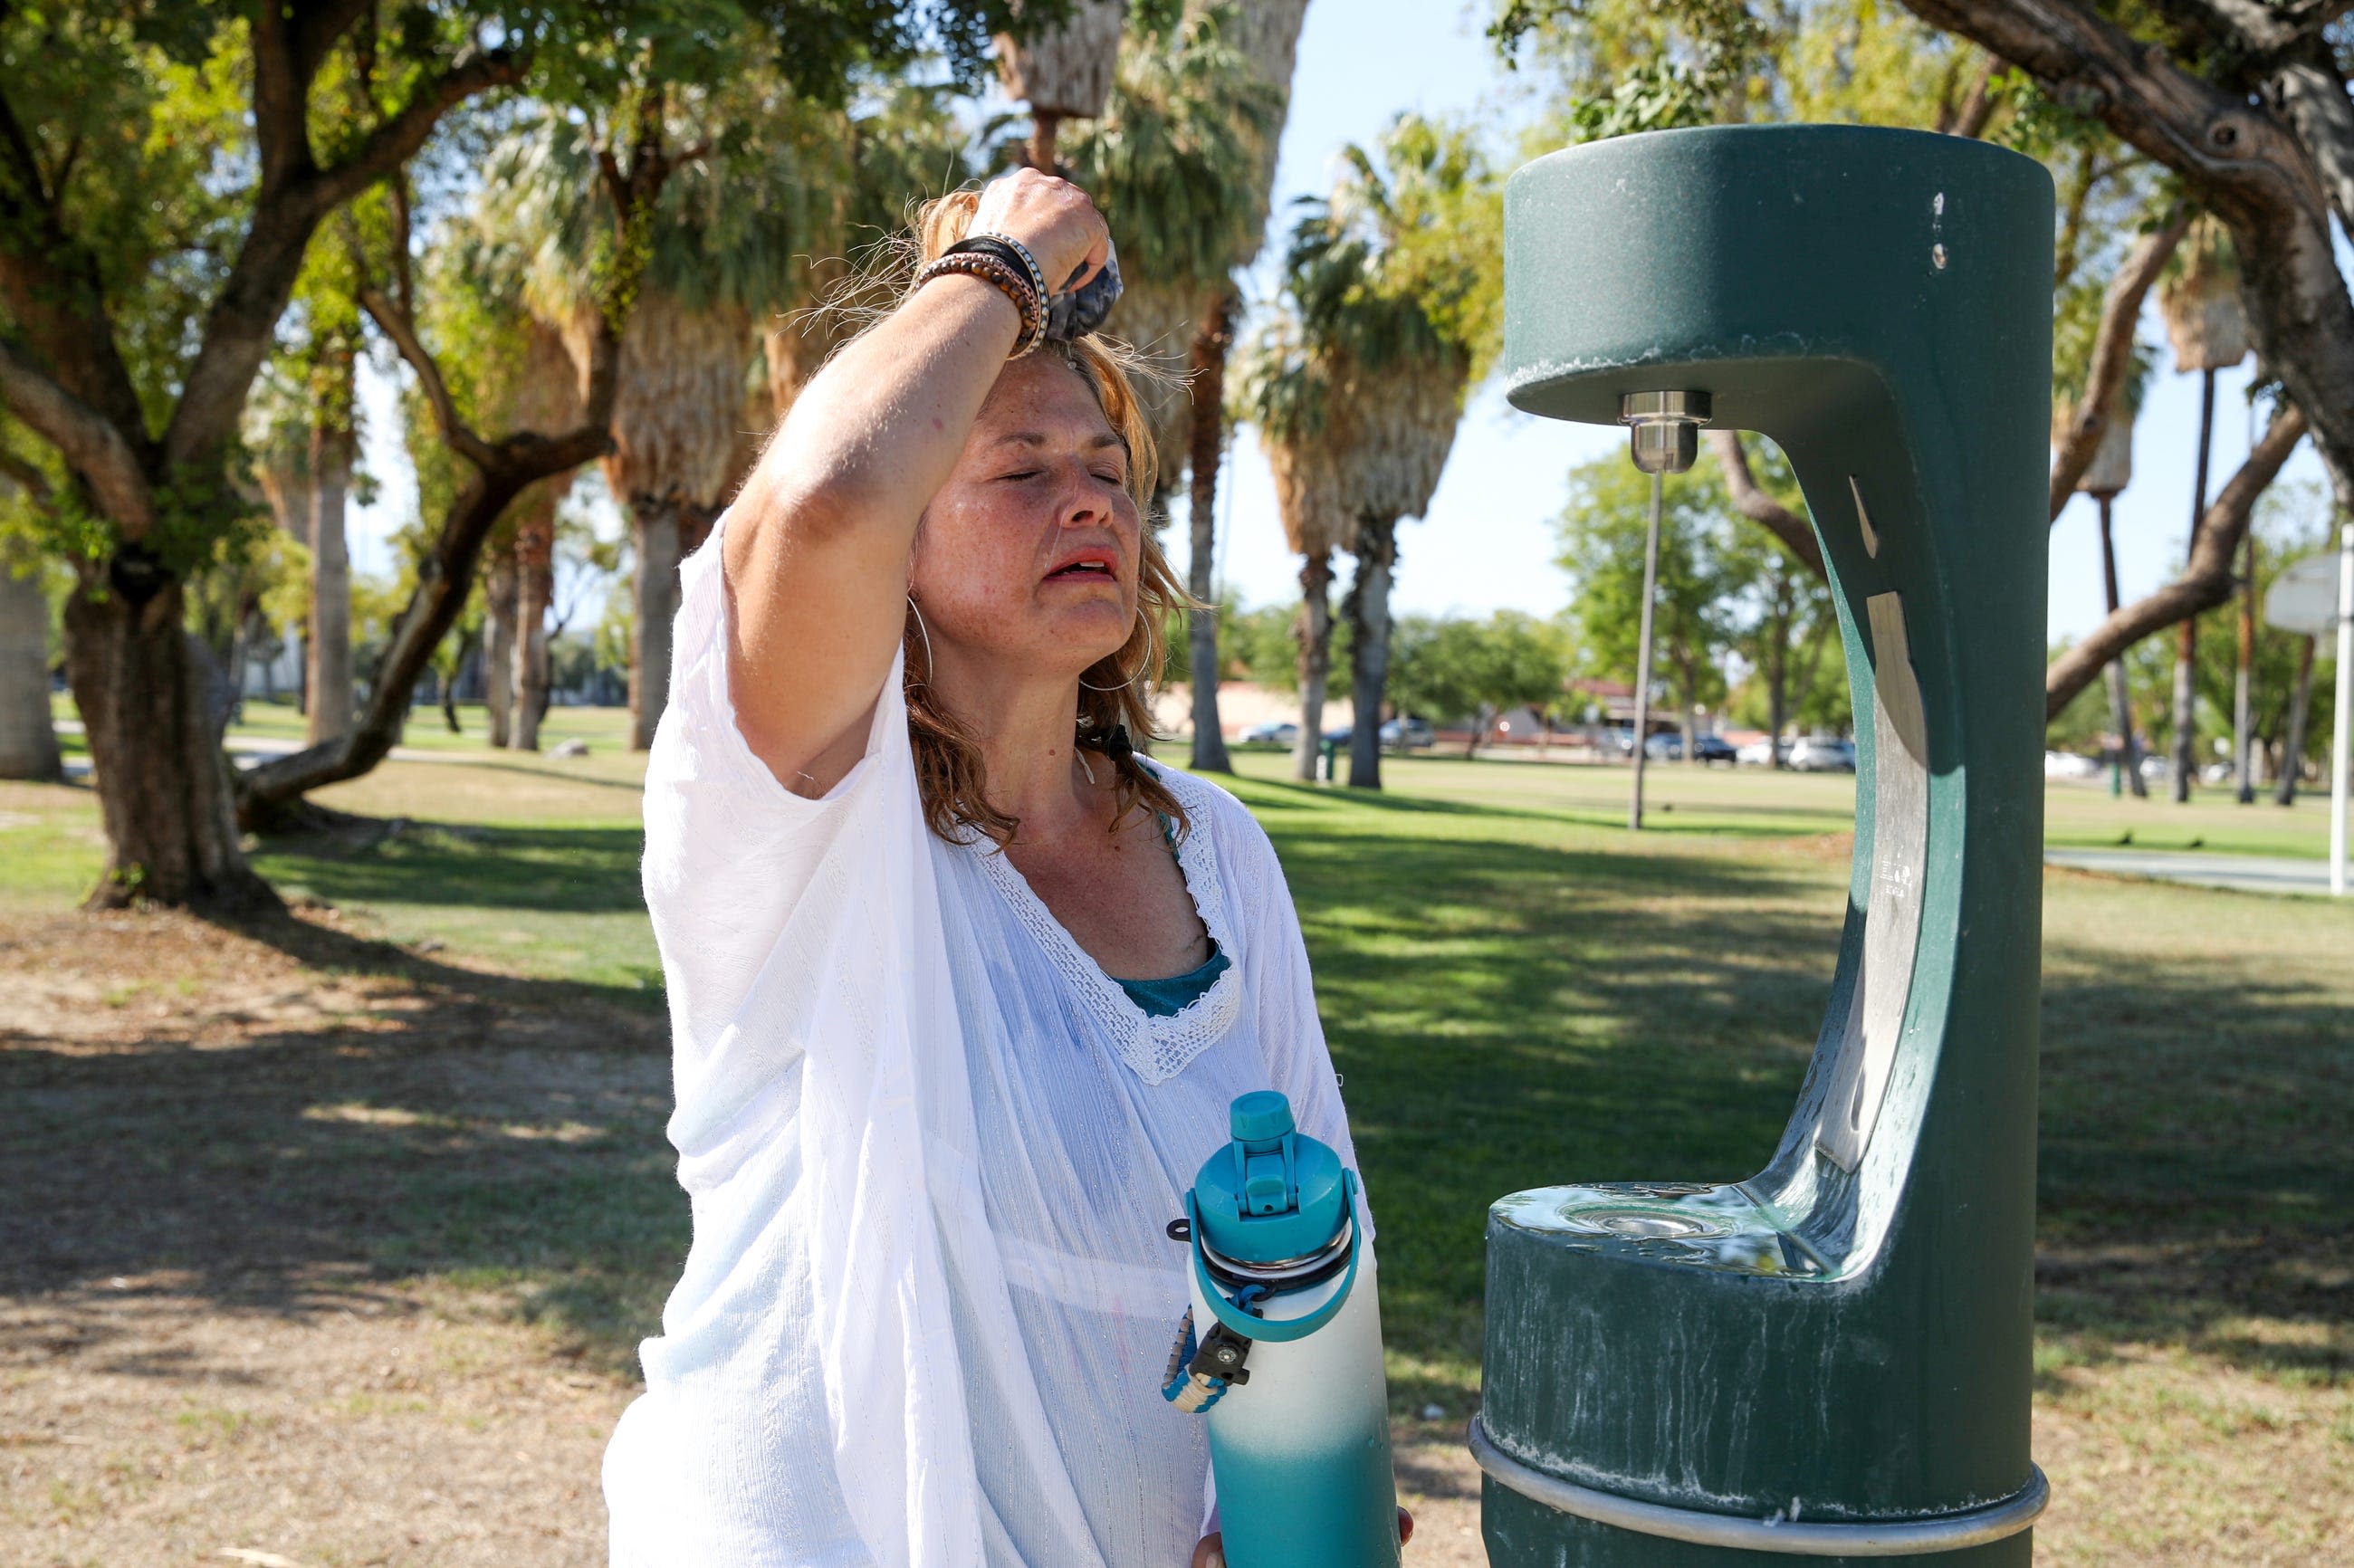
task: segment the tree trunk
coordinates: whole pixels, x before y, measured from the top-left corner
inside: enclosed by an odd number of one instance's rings
[[[1396,555],[1396,519],[1368,516],[1360,520],[1356,570],[1346,602],[1352,628],[1352,680],[1353,713],[1349,786],[1357,789],[1380,789],[1380,733],[1389,663],[1390,620],[1389,598]]]
[[[2286,727],[2275,798],[2276,804],[2285,807],[2294,805],[2301,774],[2317,657],[2317,638],[2306,636]]]
[[[631,669],[630,673],[631,748],[639,751],[649,750],[666,701],[671,673],[673,624],[678,603],[681,549],[680,503],[675,498],[631,497],[631,508],[638,527]]]
[[[1785,581],[1777,597],[1767,651],[1767,677],[1769,714],[1768,769],[1779,769],[1786,766],[1781,741],[1787,719],[1792,607],[1787,585]]]
[[[2248,804],[2255,800],[2255,782],[2252,754],[2252,685],[2256,629],[2255,578],[2257,567],[2255,530],[2250,528],[2244,545],[2244,566],[2241,585],[2236,668],[2235,673],[2233,765],[2236,776],[2238,803]]]
[[[2134,730],[2126,670],[2121,654],[2108,663],[2112,705],[2112,722],[2118,736],[2117,770],[2112,782],[2124,781],[2137,799],[2147,799],[2147,789],[2139,767],[2139,751]],[[2097,493],[2107,614],[2114,615],[2119,607],[2120,593],[2112,531],[2113,492]]]
[[[0,779],[53,780],[63,778],[61,755],[53,725],[48,653],[48,610],[38,575],[17,575],[8,551],[0,548]]]
[[[354,451],[351,432],[323,426],[314,429],[312,447],[313,513],[310,540],[311,569],[311,606],[306,709],[306,742],[312,746],[331,740],[351,729],[355,711],[351,625],[351,591],[345,515]]]
[[[230,782],[208,694],[210,657],[185,629],[182,587],[129,548],[117,554],[101,599],[86,582],[70,598],[66,609],[67,668],[92,760],[108,848],[101,879],[86,902],[89,907],[122,907],[143,900],[236,910],[271,905],[276,898],[244,859],[232,809]]]
[[[1467,760],[1476,758],[1478,747],[1494,721],[1495,710],[1493,705],[1482,701],[1475,713],[1465,755]]]
[[[1188,390],[1191,421],[1189,524],[1191,535],[1188,588],[1194,599],[1215,606],[1215,505],[1224,430],[1223,419],[1224,372],[1231,340],[1234,297],[1223,292],[1212,306],[1193,346]],[[1218,712],[1219,662],[1217,621],[1215,609],[1189,612],[1188,622],[1193,734],[1192,766],[1194,771],[1232,772]]]
[[[547,705],[549,673],[546,620],[552,599],[555,503],[551,496],[544,511],[537,507],[519,523],[514,555],[514,601],[511,682],[514,702],[510,744],[516,749],[537,751],[539,726]]]
[[[1294,751],[1295,777],[1301,781],[1315,781],[1321,751],[1323,710],[1329,680],[1332,621],[1329,597],[1331,574],[1329,552],[1305,556],[1299,575],[1303,599],[1300,622],[1297,629],[1301,708],[1299,736]]]
[[[484,689],[489,746],[496,749],[513,746],[514,732],[513,677],[519,593],[516,553],[512,547],[499,551],[491,560],[485,576],[484,652],[482,669]]]
[[[2196,765],[2195,747],[2196,709],[2195,670],[2197,631],[2195,615],[2185,620],[2179,630],[2172,703],[2172,746],[2173,775],[2170,798],[2177,803],[2188,802]],[[2195,556],[2199,530],[2205,514],[2213,418],[2216,372],[2209,370],[2202,373],[2202,398],[2196,461],[2190,551]]]

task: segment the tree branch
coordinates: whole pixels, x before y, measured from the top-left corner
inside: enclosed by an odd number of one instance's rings
[[[1744,516],[1766,528],[1820,580],[1829,580],[1819,545],[1809,523],[1756,485],[1739,431],[1716,428],[1707,433],[1734,505]]]
[[[0,476],[13,482],[30,495],[37,504],[46,507],[53,503],[54,490],[48,477],[40,469],[4,448],[0,448]]]
[[[115,426],[53,380],[5,339],[0,339],[0,403],[58,451],[87,483],[110,517],[117,523],[126,539],[135,540],[145,534],[154,522],[153,497],[137,455]]]
[[[234,433],[251,383],[267,355],[272,333],[292,295],[308,243],[328,213],[398,167],[421,145],[443,113],[468,96],[515,79],[520,68],[512,53],[468,54],[416,92],[406,107],[376,128],[351,156],[329,170],[303,174],[273,186],[266,174],[243,246],[208,314],[202,342],[189,369],[163,445],[165,463],[177,466],[225,444]],[[256,80],[258,126],[262,86]],[[257,71],[263,52],[257,38]]]
[[[2152,285],[2188,230],[2194,215],[2185,211],[2162,229],[2141,237],[2106,290],[2084,391],[2072,413],[2053,456],[2049,493],[2050,520],[2055,522],[2095,456],[2108,425],[2108,413],[2127,374],[2141,308]]]
[[[313,182],[313,197],[322,214],[345,203],[398,168],[421,147],[444,114],[457,104],[494,88],[512,85],[522,79],[523,61],[514,50],[500,49],[462,54],[444,73],[419,87],[404,106],[376,127],[346,159],[320,172]]]
[[[2269,84],[2268,93],[2311,154],[2333,210],[2349,233],[2354,233],[2354,104],[2326,48],[2314,48],[2302,58],[2285,63]]]
[[[413,370],[434,414],[435,423],[444,443],[480,470],[489,470],[497,464],[498,455],[493,448],[468,426],[458,411],[437,362],[422,343],[409,317],[373,285],[361,288],[357,301]]]
[[[2236,585],[2232,566],[2257,503],[2306,433],[2306,417],[2292,404],[2283,404],[2261,440],[2201,518],[2184,575],[2158,591],[2113,612],[2082,641],[2054,659],[2046,673],[2047,720],[2054,718],[2116,658],[2142,639],[2228,601]]]

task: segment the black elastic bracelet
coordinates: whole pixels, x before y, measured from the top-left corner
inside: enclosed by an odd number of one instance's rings
[[[1050,290],[1034,257],[1023,247],[1004,238],[990,234],[970,237],[948,248],[942,254],[976,253],[993,256],[1006,262],[1020,274],[1029,279],[1043,302],[1049,297]]]

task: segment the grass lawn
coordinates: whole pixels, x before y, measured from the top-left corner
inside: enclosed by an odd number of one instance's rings
[[[579,1432],[527,1449],[588,1465],[688,1234],[660,1135],[666,1091],[655,959],[637,897],[637,761],[595,740],[588,758],[394,763],[322,799],[408,825],[379,841],[281,841],[261,847],[262,869],[316,906],[253,932],[215,934],[176,917],[67,916],[99,853],[88,791],[0,785],[0,969],[29,1001],[0,1005],[0,1098],[36,1109],[0,1151],[0,1180],[29,1195],[0,1226],[0,1298],[84,1326],[132,1297],[187,1305],[181,1337],[225,1366],[232,1323],[304,1324],[317,1345],[276,1396],[218,1380],[196,1390],[195,1433],[154,1440],[196,1470],[255,1451],[215,1428],[241,1410],[338,1444],[346,1406],[401,1459],[384,1485],[462,1494],[473,1450],[419,1456],[475,1418],[470,1356],[581,1377]],[[1383,1237],[1394,1396],[1438,1453],[1477,1398],[1483,1212],[1499,1193],[1568,1179],[1737,1179],[1770,1152],[1806,1065],[1829,984],[1846,882],[1851,781],[1662,767],[1652,771],[1653,833],[1623,832],[1625,770],[1404,758],[1382,797],[1288,782],[1282,757],[1246,755],[1236,789],[1275,839],[1299,904]],[[2047,880],[2036,1443],[2058,1497],[2038,1537],[2044,1563],[2314,1563],[2354,1556],[2354,907],[2054,873]],[[2052,842],[2318,854],[2323,812],[2201,800],[2185,810],[2058,785],[2047,796]],[[0,1492],[0,1516],[134,1560],[119,1507],[131,1496],[93,1455],[58,1493]],[[60,1409],[68,1394],[0,1360],[0,1392]],[[419,1384],[379,1340],[398,1324],[423,1339]],[[519,1551],[416,1561],[594,1561],[593,1552]]]

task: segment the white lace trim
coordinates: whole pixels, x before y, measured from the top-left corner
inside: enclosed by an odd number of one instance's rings
[[[1149,1086],[1171,1079],[1229,1030],[1240,1008],[1242,955],[1229,922],[1217,863],[1212,822],[1219,809],[1204,786],[1174,769],[1155,770],[1185,808],[1191,824],[1175,851],[1183,880],[1205,929],[1228,961],[1207,990],[1172,1016],[1149,1015],[1076,941],[1003,853],[984,839],[964,842],[1063,978],[1071,985],[1111,1040],[1123,1062]]]

